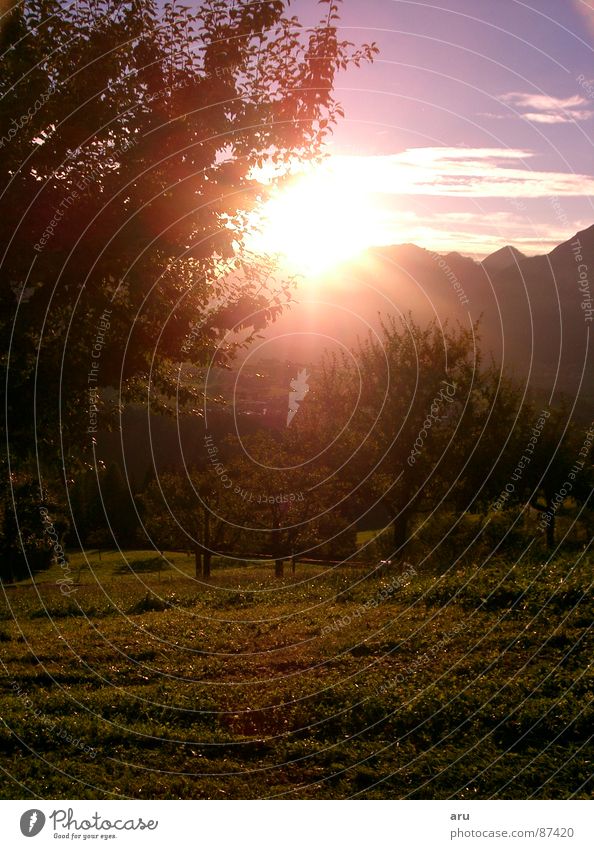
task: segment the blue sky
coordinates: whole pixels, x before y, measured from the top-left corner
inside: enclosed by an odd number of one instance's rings
[[[378,241],[397,243],[411,241],[439,250],[456,249],[479,256],[508,242],[529,253],[542,253],[594,221],[594,0],[436,0],[427,3],[414,0],[344,0],[341,21],[343,37],[357,42],[375,40],[381,52],[373,65],[341,74],[337,91],[347,114],[336,131],[331,151],[336,157],[336,172],[367,186],[382,217]],[[314,22],[320,8],[308,0],[300,0],[292,5],[304,23]]]

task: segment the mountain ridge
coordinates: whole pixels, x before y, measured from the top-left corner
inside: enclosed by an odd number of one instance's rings
[[[505,246],[488,255],[486,258],[481,261],[482,266],[491,274],[496,273],[506,268],[515,263],[518,264],[524,260],[529,258],[515,247],[511,245],[505,245]]]
[[[306,363],[319,357],[320,350],[332,344],[349,350],[370,333],[378,333],[381,315],[409,316],[422,325],[430,320],[459,322],[464,326],[479,321],[480,342],[485,359],[491,356],[517,378],[550,393],[583,391],[594,398],[594,369],[586,368],[588,327],[593,318],[585,305],[593,287],[589,280],[584,281],[584,269],[594,269],[594,224],[576,233],[546,253],[528,257],[512,246],[505,246],[486,257],[482,262],[456,252],[440,253],[409,243],[368,249],[358,258],[340,266],[312,285],[296,292],[296,303],[264,332],[260,355],[284,357]]]

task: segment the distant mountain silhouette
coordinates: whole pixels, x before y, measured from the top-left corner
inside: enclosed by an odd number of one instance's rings
[[[515,264],[518,264],[527,258],[524,254],[512,246],[508,245],[491,254],[482,261],[482,265],[488,273],[492,275],[501,271]]]
[[[491,355],[517,377],[548,393],[560,391],[574,396],[581,384],[580,396],[594,397],[594,372],[591,355],[587,351],[588,327],[585,310],[581,306],[585,299],[580,289],[580,271],[590,273],[590,295],[594,296],[594,225],[580,232],[545,255],[529,257],[508,245],[480,262],[454,252],[444,255],[409,244],[371,249],[354,262],[343,264],[316,284],[297,291],[297,303],[264,332],[265,340],[256,356],[278,356],[305,362],[317,359],[321,350],[333,341],[348,348],[379,326],[378,314],[409,314],[421,324],[432,318],[470,325],[469,321],[481,318],[481,347],[485,355]]]

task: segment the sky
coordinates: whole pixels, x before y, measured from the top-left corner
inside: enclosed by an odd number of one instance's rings
[[[344,0],[341,15],[341,36],[354,42],[375,41],[381,50],[373,65],[340,73],[336,92],[347,113],[334,132],[329,166],[335,178],[353,189],[353,216],[363,192],[373,203],[378,244],[414,243],[439,251],[456,250],[479,258],[508,243],[531,255],[544,253],[594,221],[594,0],[432,0]],[[291,5],[304,23],[314,23],[320,10],[311,0],[298,0]]]

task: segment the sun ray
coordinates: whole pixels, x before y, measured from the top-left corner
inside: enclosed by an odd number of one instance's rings
[[[275,190],[256,215],[254,229],[247,239],[249,248],[255,252],[279,255],[293,272],[310,276],[315,276],[352,257],[374,244],[377,234],[376,217],[370,197],[363,191],[348,185],[336,172],[327,167],[319,166],[316,170],[293,177],[290,182]]]

